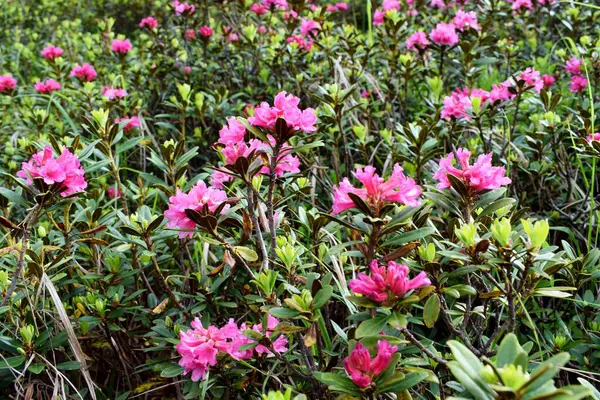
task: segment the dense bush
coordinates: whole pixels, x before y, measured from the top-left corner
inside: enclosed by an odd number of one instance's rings
[[[245,0],[182,2],[126,0],[7,1],[2,5],[0,36],[0,394],[1,398],[72,399],[198,398],[217,399],[428,399],[452,397],[488,400],[600,399],[600,321],[599,180],[596,173],[600,144],[596,114],[600,113],[600,7],[587,0],[398,0],[333,2],[302,0]]]

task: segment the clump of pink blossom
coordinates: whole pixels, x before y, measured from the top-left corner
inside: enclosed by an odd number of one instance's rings
[[[587,136],[587,141],[589,142],[596,141],[600,141],[600,133],[590,133],[588,137]]]
[[[61,196],[64,197],[77,193],[82,192],[87,186],[84,176],[85,171],[81,166],[79,159],[65,147],[59,157],[55,158],[51,146],[46,146],[43,150],[33,155],[30,161],[22,163],[22,169],[17,174],[17,176],[26,180],[27,184],[32,185],[33,183],[32,179],[41,178],[47,185],[56,185]]]
[[[306,19],[302,19],[300,27],[300,31],[303,36],[310,36],[314,35],[320,30],[321,26],[319,23],[313,20]]]
[[[122,123],[126,123],[123,129],[126,133],[136,128],[140,127],[140,121],[138,116],[134,116],[130,117],[126,115],[125,117],[121,118],[115,119],[115,123],[119,124]]]
[[[373,15],[373,25],[379,26],[377,25],[383,25],[384,23],[385,12],[379,9],[375,11]]]
[[[314,108],[308,108],[301,110],[298,106],[300,102],[299,98],[283,91],[275,96],[273,107],[266,102],[261,103],[260,106],[255,108],[254,112],[254,116],[248,118],[249,123],[254,126],[262,127],[274,131],[277,120],[281,118],[288,124],[286,125],[296,131],[302,131],[306,133],[313,133],[316,129],[315,124],[317,120]]]
[[[0,93],[7,93],[12,91],[16,89],[17,85],[17,83],[16,79],[11,76],[13,75],[0,75]]]
[[[343,2],[337,2],[339,3],[331,4],[327,5],[326,10],[328,12],[338,12],[348,10],[349,7],[347,3]]]
[[[443,106],[441,114],[441,118],[446,120],[463,118],[468,119],[472,119],[468,113],[467,110],[471,108],[472,103],[469,94],[469,89],[459,90],[461,89],[455,89],[450,96],[445,97],[443,101]]]
[[[458,43],[459,39],[458,35],[455,28],[454,24],[448,24],[439,22],[436,26],[429,34],[430,38],[435,44],[452,46]]]
[[[461,32],[467,29],[471,28],[478,31],[482,29],[478,24],[477,16],[474,11],[466,12],[462,10],[458,10],[453,20],[453,23],[457,29]]]
[[[420,203],[419,197],[422,190],[420,186],[416,184],[414,180],[404,175],[402,167],[395,163],[392,174],[387,181],[380,177],[373,166],[367,166],[363,168],[357,168],[353,175],[363,184],[364,188],[360,189],[353,186],[347,178],[334,187],[333,200],[333,214],[338,214],[346,210],[356,207],[356,205],[349,195],[351,193],[358,196],[376,210],[380,210],[386,203],[398,203],[410,206],[418,206]]]
[[[312,49],[313,44],[312,40],[308,39],[308,40],[303,36],[299,34],[294,34],[287,38],[287,42],[290,43],[294,43],[298,45],[298,47],[308,52]]]
[[[288,9],[288,5],[287,0],[263,0],[263,3],[268,9],[275,8],[286,10]]]
[[[262,15],[266,14],[268,10],[266,6],[265,8],[265,5],[261,3],[255,3],[251,5],[250,10],[251,11],[258,15]]]
[[[107,189],[107,194],[110,198],[114,199],[115,198],[119,198],[123,195],[122,194],[118,189],[114,187],[111,187]]]
[[[188,16],[193,14],[195,11],[195,6],[187,3],[182,3],[178,0],[174,0],[171,4],[175,11],[176,15]]]
[[[61,89],[61,87],[60,83],[53,79],[48,79],[45,81],[39,81],[34,85],[34,89],[38,92],[42,94],[49,94],[55,91],[57,91]]]
[[[417,51],[426,49],[426,48],[430,43],[425,32],[421,31],[416,31],[408,38],[406,42],[406,46],[407,50],[412,50]]]
[[[431,285],[431,281],[427,277],[424,271],[420,272],[417,276],[412,279],[408,278],[410,270],[406,265],[401,264],[391,261],[388,262],[386,266],[378,264],[377,260],[373,260],[370,265],[370,275],[360,273],[357,279],[351,280],[348,284],[349,288],[355,293],[361,294],[370,298],[380,304],[384,304],[389,305],[402,298],[410,291],[423,287]]]
[[[132,48],[132,45],[129,39],[113,39],[112,43],[111,44],[111,51],[124,55],[128,53]]]
[[[544,88],[548,89],[552,87],[555,83],[556,82],[556,78],[552,75],[548,74],[544,74],[542,77],[542,80],[544,84]]]
[[[139,25],[140,28],[155,29],[158,27],[158,21],[153,17],[151,16],[143,18],[140,22]]]
[[[534,87],[534,90],[538,93],[540,93],[542,88],[544,87],[544,83],[540,76],[540,72],[530,67],[529,67],[523,71],[519,74],[519,79],[525,81],[526,84]]]
[[[587,78],[581,75],[573,75],[572,77],[571,75],[571,80],[569,86],[569,90],[574,93],[577,93],[583,91],[588,86],[588,82]]]
[[[509,3],[512,3],[512,8],[515,13],[534,10],[533,9],[533,4],[531,0],[508,0]]]
[[[180,229],[179,238],[192,237],[196,223],[187,217],[185,210],[188,209],[199,211],[206,205],[210,212],[215,212],[220,205],[227,200],[227,194],[222,190],[207,186],[203,181],[199,181],[188,193],[183,192],[178,188],[175,195],[169,198],[169,203],[168,208],[164,213],[166,219],[168,220],[167,227]],[[228,210],[229,206],[227,205],[222,210],[222,214]]]
[[[105,86],[102,91],[102,95],[110,100],[121,99],[127,96],[128,92],[125,89],[121,88],[115,88],[107,86]]]
[[[46,47],[41,51],[41,55],[46,59],[49,60],[53,60],[61,56],[64,52],[62,48],[51,45],[50,45]]]
[[[193,41],[196,37],[196,32],[192,29],[187,29],[184,34],[184,38],[189,41]]]
[[[565,70],[569,73],[573,75],[578,75],[582,73],[583,60],[582,62],[582,60],[575,57],[573,57],[569,59],[565,65]]]
[[[70,77],[75,77],[80,80],[89,82],[95,80],[97,77],[97,73],[93,66],[88,63],[81,66],[77,64],[70,73]]]
[[[511,183],[511,179],[505,176],[506,172],[504,167],[496,167],[491,164],[493,153],[481,154],[473,165],[468,164],[471,156],[471,152],[463,148],[459,148],[456,152],[461,169],[454,167],[453,164],[455,156],[454,153],[449,153],[446,157],[441,159],[439,163],[439,168],[435,173],[433,177],[438,182],[437,189],[446,189],[452,187],[447,175],[452,175],[462,180],[466,186],[471,188],[476,191],[489,190],[497,189]]]
[[[344,359],[344,367],[346,372],[358,388],[366,388],[370,386],[374,379],[385,371],[389,364],[393,355],[397,350],[397,346],[393,346],[385,340],[380,340],[377,344],[377,348],[378,352],[376,356],[372,358],[367,348],[360,343],[356,344],[349,357]]]
[[[206,25],[202,26],[201,26],[198,31],[201,36],[205,38],[207,38],[211,37],[213,33],[213,29],[209,26]]]

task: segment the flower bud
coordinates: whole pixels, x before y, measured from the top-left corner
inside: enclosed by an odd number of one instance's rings
[[[458,226],[455,230],[456,235],[462,243],[469,247],[475,244],[475,240],[477,235],[477,225],[474,223],[470,223],[468,224],[464,224],[459,228]]]
[[[518,389],[529,380],[529,374],[523,370],[521,365],[516,366],[511,364],[512,365],[507,365],[503,368],[499,370],[502,380],[505,386],[509,387],[514,390]]]
[[[546,240],[548,236],[549,232],[549,225],[547,220],[536,221],[534,225],[529,219],[525,220],[521,220],[525,231],[529,238],[531,246],[533,249],[540,247]]]
[[[503,218],[501,219],[497,219],[492,223],[491,230],[493,237],[498,243],[502,247],[509,247],[510,239],[512,228],[509,218]]]
[[[489,365],[485,365],[480,371],[480,375],[482,379],[486,382],[490,384],[495,384],[498,380],[498,378],[492,367]]]

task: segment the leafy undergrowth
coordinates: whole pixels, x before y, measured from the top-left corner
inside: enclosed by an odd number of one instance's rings
[[[358,0],[345,2],[287,0],[168,2],[164,0],[8,1],[2,3],[0,44],[0,397],[11,399],[417,399],[600,400],[600,303],[599,198],[597,164],[599,155],[600,8],[588,1],[550,0]]]

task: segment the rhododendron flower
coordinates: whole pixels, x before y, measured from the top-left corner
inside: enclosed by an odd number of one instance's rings
[[[111,198],[118,198],[122,197],[122,194],[119,189],[118,189],[114,187],[111,187],[107,189],[107,195]]]
[[[226,40],[228,41],[226,42],[235,42],[239,41],[239,35],[237,33],[233,32],[229,34]]]
[[[383,10],[386,12],[392,10],[401,8],[400,7],[400,2],[397,0],[383,0],[382,5]]]
[[[263,0],[263,4],[268,8],[272,8],[272,7],[281,9],[286,10],[288,9],[288,5],[287,0]]]
[[[255,3],[251,5],[250,10],[256,14],[258,15],[262,15],[266,14],[268,10],[267,9],[264,4],[260,3]]]
[[[187,16],[192,15],[195,11],[195,6],[187,3],[182,3],[177,0],[174,0],[171,4],[175,11],[176,15],[180,15]]]
[[[516,96],[508,90],[509,86],[503,83],[501,84],[493,85],[492,89],[489,95],[489,100],[493,103],[497,101],[506,101],[511,99]]]
[[[252,330],[253,330],[266,336],[270,336],[275,328],[280,322],[274,317],[268,314],[267,321],[267,325],[266,330],[263,330],[262,323],[256,324],[252,326]],[[288,341],[285,336],[281,335],[275,340],[272,344],[274,350],[279,353],[283,353],[287,351],[287,347]],[[271,355],[272,353],[268,348],[262,345],[257,345],[254,349],[258,355],[263,354]]]
[[[222,190],[207,186],[203,181],[199,181],[187,194],[178,189],[175,195],[169,198],[169,204],[168,208],[164,213],[165,218],[168,220],[167,227],[172,228],[178,228],[183,230],[179,232],[179,238],[193,237],[193,230],[196,226],[195,222],[189,219],[185,213],[185,209],[200,210],[206,205],[209,211],[214,212],[223,202],[227,200],[227,194]],[[222,214],[228,210],[229,206],[227,205],[222,210]]]
[[[596,141],[600,141],[600,133],[590,133],[587,139],[588,142]]]
[[[237,143],[244,140],[244,137],[246,133],[246,127],[235,118],[231,117],[232,118],[227,118],[227,125],[224,125],[219,132],[219,138],[218,142],[221,143],[226,144],[230,142]]]
[[[45,59],[52,60],[57,58],[61,56],[64,52],[62,48],[51,45],[50,45],[46,47],[41,51],[41,54]]]
[[[70,74],[71,77],[75,77],[82,81],[87,81],[89,82],[95,80],[97,77],[97,73],[93,67],[88,63],[81,66],[77,64],[72,70]]]
[[[385,12],[381,10],[376,10],[373,15],[373,25],[383,25],[384,23]]]
[[[153,17],[149,16],[144,18],[140,21],[139,26],[141,28],[156,29],[158,26],[158,21]]]
[[[184,37],[186,40],[191,41],[196,38],[196,34],[194,30],[192,29],[187,29],[185,32]]]
[[[449,153],[446,158],[442,158],[439,164],[439,168],[435,173],[433,178],[438,181],[437,189],[445,189],[451,187],[448,175],[452,175],[460,179],[469,187],[476,191],[488,190],[492,190],[511,183],[511,179],[505,176],[505,167],[492,167],[492,153],[479,155],[476,161],[473,165],[468,164],[471,154],[467,149],[459,148],[456,152],[461,169],[456,168],[452,165],[454,160],[454,153]]]
[[[210,180],[211,186],[212,186],[217,189],[221,189],[224,187],[224,183],[229,182],[233,180],[233,178],[231,175],[224,172],[218,170],[214,170],[211,176],[211,182]]]
[[[389,364],[393,354],[397,351],[397,346],[393,346],[388,342],[384,340],[380,340],[377,344],[378,354],[373,360],[368,350],[361,343],[357,343],[349,357],[344,359],[344,367],[347,374],[359,388],[364,388],[369,387],[374,379],[379,375],[385,371]]]
[[[456,88],[451,95],[444,98],[443,103],[443,108],[441,114],[441,119],[449,120],[453,118],[457,119],[460,118],[471,119],[470,115],[466,111],[471,108],[472,103],[470,98],[468,89],[461,90]]]
[[[328,12],[335,12],[347,10],[349,7],[347,3],[343,2],[337,2],[339,3],[331,4],[327,5],[326,10]]]
[[[392,261],[388,262],[386,266],[379,266],[377,260],[373,260],[370,265],[370,276],[360,272],[357,279],[350,280],[348,286],[353,292],[361,294],[370,298],[380,304],[389,304],[404,297],[406,293],[412,290],[431,285],[430,281],[427,277],[425,272],[421,272],[413,279],[408,278],[410,270],[406,265],[396,263]]]
[[[184,66],[183,69],[183,73],[186,75],[190,75],[192,70],[190,66]]]
[[[588,85],[588,81],[585,76],[579,75],[573,75],[570,82],[569,89],[571,92],[576,93],[583,91]]]
[[[298,105],[301,99],[283,91],[276,95],[273,108],[266,102],[260,103],[262,104],[254,109],[254,116],[248,118],[249,123],[252,125],[274,130],[276,122],[280,118],[284,119],[289,127],[308,133],[314,132],[316,128],[314,125],[317,119],[314,109],[310,108],[303,110],[299,109]]]
[[[125,89],[121,88],[115,88],[107,86],[105,86],[102,91],[103,96],[111,100],[117,99],[121,99],[127,96],[128,92]]]
[[[430,5],[431,7],[444,9],[446,8],[446,4],[444,0],[431,0]]]
[[[257,29],[257,31],[258,33],[263,34],[267,32],[267,28],[264,26],[259,26]]]
[[[582,60],[575,57],[573,57],[569,59],[565,65],[565,70],[571,74],[575,75],[579,75],[582,71],[581,67],[583,66],[583,62]]]
[[[421,203],[418,198],[421,194],[421,187],[416,184],[414,180],[405,176],[401,166],[395,163],[391,177],[386,181],[377,174],[373,166],[367,166],[363,168],[357,168],[353,174],[364,186],[363,190],[354,187],[346,177],[339,185],[334,186],[333,201],[333,214],[338,214],[346,210],[356,207],[354,202],[349,195],[350,192],[356,195],[378,210],[386,203],[398,203],[411,206],[417,206]]]
[[[17,81],[10,75],[0,75],[0,93],[6,93],[15,90],[17,85]]]
[[[430,43],[425,32],[421,31],[417,31],[408,38],[406,42],[406,46],[407,50],[413,50],[417,51],[420,50],[424,50]]]
[[[65,197],[75,193],[82,192],[87,186],[84,176],[84,170],[81,166],[79,159],[65,147],[64,147],[60,156],[55,159],[53,151],[50,146],[46,146],[43,150],[33,155],[32,159],[28,162],[22,164],[22,169],[17,174],[18,177],[25,179],[29,186],[33,184],[32,179],[41,178],[46,184],[51,185],[58,184],[60,195]]]
[[[295,43],[299,46],[298,47],[308,52],[312,49],[313,44],[311,40],[304,39],[306,38],[301,35],[297,34],[293,34],[293,35],[288,38],[287,37],[287,42],[290,43]]]
[[[515,13],[522,11],[532,10],[533,9],[533,5],[531,0],[508,0],[510,4],[511,2],[512,4],[512,8]]]
[[[458,10],[453,20],[453,24],[457,27],[455,28],[461,31],[461,32],[468,28],[472,28],[475,30],[481,30],[481,28],[478,24],[477,17],[476,13],[474,11],[466,12],[462,10]]]
[[[53,79],[47,79],[45,82],[39,81],[35,84],[34,89],[38,92],[44,94],[48,94],[61,89],[61,87],[60,83]]]
[[[458,35],[456,32],[454,24],[438,23],[434,29],[431,32],[429,36],[433,42],[439,45],[447,45],[452,46],[458,43],[459,39]]]
[[[213,29],[209,26],[205,25],[201,27],[200,27],[198,31],[200,35],[204,37],[204,38],[208,38],[212,36],[213,32]]]
[[[321,27],[321,25],[317,22],[313,20],[302,19],[300,27],[300,31],[302,35],[307,36],[315,35]]]
[[[118,53],[124,55],[128,53],[132,48],[132,45],[128,38],[123,40],[119,39],[113,39],[112,43],[111,44],[111,50],[116,53]]]
[[[554,76],[547,74],[546,74],[542,76],[542,80],[544,84],[544,88],[546,88],[547,89],[552,87],[556,81],[556,79]]]
[[[135,116],[129,117],[130,116],[125,116],[125,117],[117,119],[115,119],[115,123],[119,124],[120,123],[127,122],[123,129],[126,132],[128,132],[135,128],[141,127],[140,126],[139,116]]]

